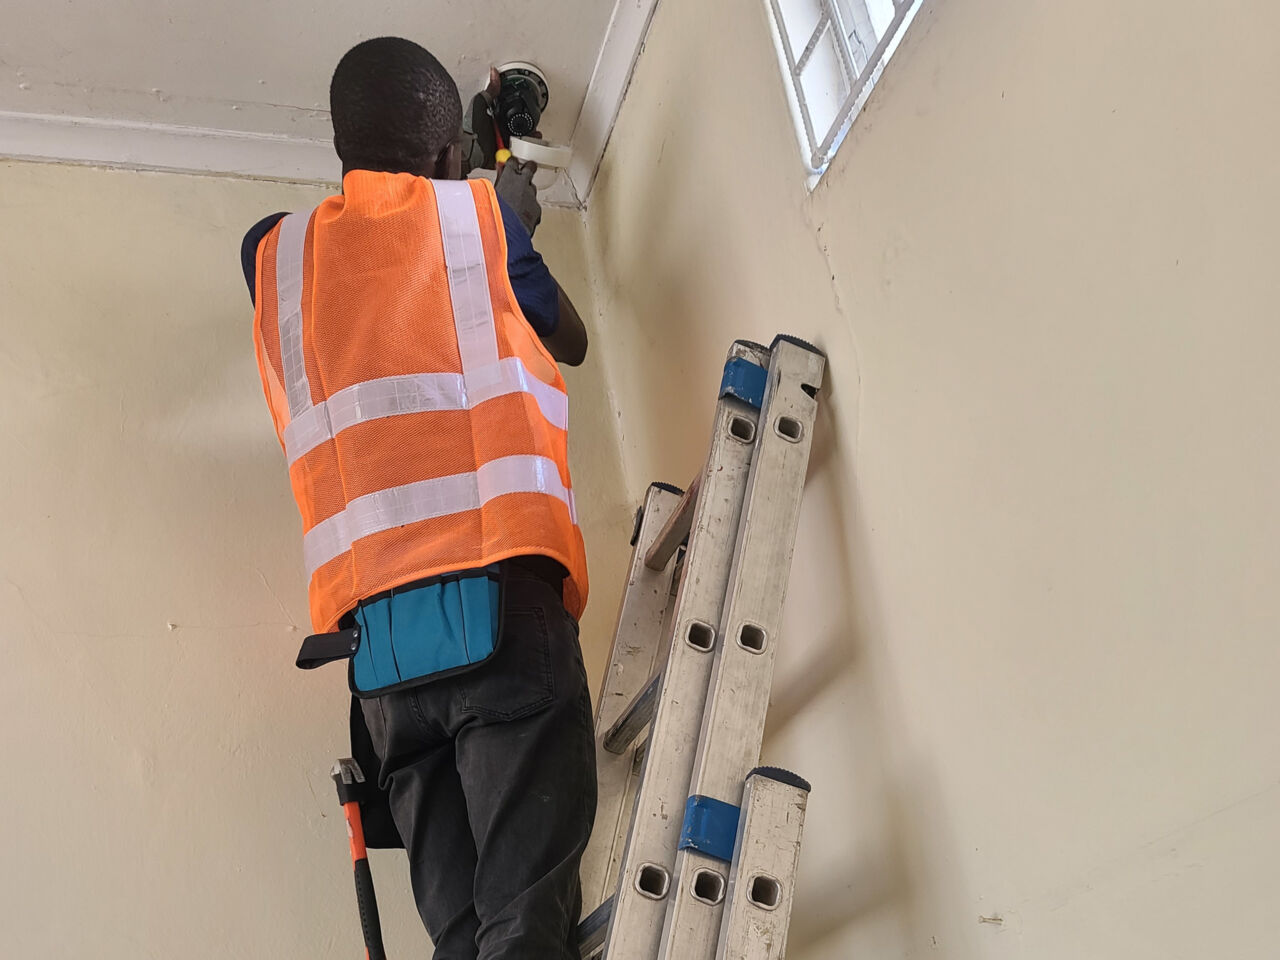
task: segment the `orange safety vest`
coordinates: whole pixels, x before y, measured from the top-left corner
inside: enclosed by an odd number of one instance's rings
[[[527,554],[551,557],[568,569],[563,596],[569,613],[580,617],[588,591],[584,544],[576,519],[567,455],[567,395],[558,368],[520,311],[507,274],[505,236],[493,187],[485,180],[432,181],[414,175],[353,171],[343,178],[343,195],[326,198],[313,212],[286,216],[259,244],[254,342],[259,369],[302,520],[312,622],[317,631],[329,631],[361,600],[403,584]]]

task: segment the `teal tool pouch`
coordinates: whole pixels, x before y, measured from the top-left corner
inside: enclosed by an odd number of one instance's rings
[[[454,573],[409,584],[362,601],[343,621],[340,631],[310,636],[301,645],[296,663],[300,669],[310,669],[341,659],[349,660],[349,687],[356,698],[372,698],[467,670],[491,658],[501,641],[505,573],[499,564],[484,568]]]

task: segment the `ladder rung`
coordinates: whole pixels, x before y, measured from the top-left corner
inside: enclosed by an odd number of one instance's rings
[[[611,897],[602,903],[584,919],[580,923],[578,927],[579,948],[581,957],[585,960],[598,952],[603,946],[614,901]]]
[[[661,684],[662,674],[656,673],[624,710],[622,714],[606,733],[603,739],[603,747],[612,754],[622,754],[651,721],[653,717]]]
[[[658,571],[663,570],[676,550],[688,537],[694,517],[702,476],[701,471],[694,479],[669,517],[645,556],[645,564],[648,569]]]

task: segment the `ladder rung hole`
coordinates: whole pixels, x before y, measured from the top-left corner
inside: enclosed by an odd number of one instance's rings
[[[783,416],[778,418],[775,424],[775,429],[779,436],[786,440],[795,443],[800,441],[803,435],[803,425],[799,420],[787,416]]]
[[[715,643],[715,630],[708,624],[697,620],[690,622],[685,641],[692,647],[700,651],[707,652],[713,650]]]
[[[767,641],[767,636],[764,629],[754,624],[746,623],[741,628],[738,639],[738,644],[744,649],[752,653],[759,654],[764,652]]]
[[[758,875],[752,878],[748,893],[748,900],[756,906],[766,910],[773,910],[778,906],[781,900],[782,892],[781,882],[766,875]]]
[[[750,443],[754,440],[755,434],[755,424],[750,420],[744,417],[739,416],[735,416],[731,418],[729,425],[729,432],[732,437],[744,443]]]
[[[669,886],[669,874],[663,867],[650,863],[644,863],[640,867],[636,877],[635,885],[638,892],[642,895],[654,900],[661,900],[666,896]]]
[[[710,905],[715,905],[721,902],[724,896],[726,883],[725,878],[718,872],[706,869],[700,869],[694,874],[693,891],[694,898]]]

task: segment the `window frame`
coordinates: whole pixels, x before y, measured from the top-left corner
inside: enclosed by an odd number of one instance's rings
[[[782,0],[766,0],[785,81],[796,118],[797,131],[806,163],[816,180],[825,170],[872,90],[924,0],[892,0],[894,15],[873,50],[866,52],[866,43],[857,33],[846,26],[840,0],[813,0],[820,12],[817,23],[797,58],[782,10]],[[828,30],[834,31],[839,65],[850,88],[820,141],[814,127],[802,80],[802,74],[814,52]],[[859,53],[866,53],[865,64],[859,72],[856,63]],[[845,0],[851,3],[864,3],[864,0]]]

